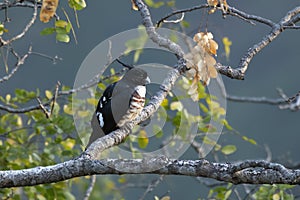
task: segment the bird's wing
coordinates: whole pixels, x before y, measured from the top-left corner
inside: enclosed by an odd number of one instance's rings
[[[92,133],[89,139],[89,141],[86,147],[87,148],[89,147],[91,143],[92,143],[97,139],[104,136],[105,135],[102,129],[100,128],[99,123],[97,119],[96,113],[94,113],[91,121],[92,131]]]

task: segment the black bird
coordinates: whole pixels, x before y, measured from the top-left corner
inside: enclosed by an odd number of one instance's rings
[[[139,115],[143,108],[145,103],[146,89],[146,84],[150,83],[150,79],[147,75],[147,72],[139,68],[133,68],[126,72],[122,79],[108,86],[99,100],[97,107],[92,119],[91,124],[93,130],[88,143],[87,147],[98,138],[108,134],[113,131],[121,127],[126,123],[135,119]]]

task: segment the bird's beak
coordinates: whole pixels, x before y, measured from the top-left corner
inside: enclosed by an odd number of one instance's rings
[[[145,81],[145,84],[150,84],[151,82],[150,77],[149,79],[148,75]]]

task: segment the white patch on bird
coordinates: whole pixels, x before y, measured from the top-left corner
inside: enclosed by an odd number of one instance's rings
[[[138,94],[139,96],[144,98],[146,95],[146,87],[144,86],[137,86],[136,85],[135,90]]]
[[[97,113],[99,122],[100,122],[100,127],[102,128],[104,125],[104,119],[102,113],[98,112],[100,113]]]
[[[102,99],[105,103],[106,100],[106,97],[104,95]]]
[[[100,104],[100,108],[104,107],[103,106],[101,101]]]

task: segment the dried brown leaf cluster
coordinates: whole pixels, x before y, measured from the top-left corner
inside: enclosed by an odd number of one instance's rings
[[[195,35],[193,39],[197,44],[193,47],[189,53],[185,54],[184,58],[187,60],[187,67],[191,70],[188,70],[187,74],[188,78],[192,78],[193,80],[191,86],[188,91],[188,93],[194,101],[199,101],[198,88],[198,84],[200,80],[205,86],[209,84],[211,78],[217,78],[217,71],[214,66],[216,64],[216,60],[213,56],[217,55],[218,44],[214,41],[212,33],[208,32],[200,32]]]
[[[220,5],[220,7],[223,13],[225,13],[228,9],[228,5],[226,1],[227,0],[207,0],[207,2],[209,6],[213,6],[213,7],[209,12],[209,14],[214,13],[216,10],[218,5]]]
[[[40,21],[44,22],[45,23],[49,22],[50,20],[54,15],[56,11],[58,5],[58,1],[60,0],[43,0],[41,9],[40,14]]]

